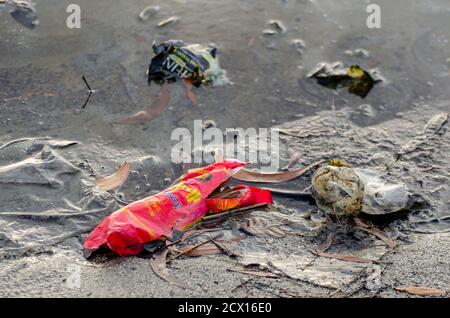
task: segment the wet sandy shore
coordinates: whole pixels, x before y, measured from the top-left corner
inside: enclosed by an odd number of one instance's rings
[[[339,157],[355,165],[381,169],[393,179],[403,181],[427,199],[428,206],[380,224],[400,245],[379,259],[383,272],[374,290],[365,287],[373,267],[359,268],[354,280],[334,296],[365,296],[407,297],[393,289],[404,284],[446,289],[450,288],[449,229],[449,123],[399,160],[397,155],[402,146],[418,137],[429,119],[450,109],[449,74],[450,42],[449,6],[446,0],[401,2],[381,1],[383,28],[376,30],[366,29],[366,7],[358,1],[229,1],[225,3],[210,1],[116,1],[78,1],[83,9],[82,29],[72,31],[66,27],[65,4],[58,1],[35,1],[40,23],[34,30],[23,28],[0,6],[0,145],[22,138],[30,138],[0,149],[0,168],[37,156],[40,161],[29,180],[17,180],[17,175],[0,174],[0,264],[0,296],[156,297],[160,296],[289,297],[329,296],[336,289],[317,284],[309,278],[262,278],[226,271],[240,266],[237,261],[221,255],[175,260],[171,266],[173,274],[195,286],[195,290],[184,290],[163,281],[151,271],[148,259],[131,257],[94,262],[85,261],[81,252],[84,235],[107,214],[120,206],[112,196],[93,188],[94,177],[111,173],[126,159],[132,162],[134,173],[116,194],[128,202],[163,189],[177,177],[179,172],[170,161],[171,133],[177,126],[192,129],[194,119],[214,120],[220,129],[243,127],[265,128],[274,126],[310,131],[309,138],[283,138],[285,147],[295,148],[303,155],[300,164]],[[151,57],[151,42],[179,38],[192,43],[215,43],[219,48],[220,61],[234,85],[196,90],[200,101],[195,107],[185,98],[182,86],[173,84],[169,108],[158,118],[145,125],[129,126],[113,124],[114,120],[134,113],[148,106],[158,93],[158,86],[147,86],[145,72]],[[345,65],[358,64],[365,68],[377,68],[385,79],[364,100],[347,92],[327,89],[304,77],[308,71],[321,61],[342,61]],[[267,246],[271,253],[295,254],[308,260],[309,251],[325,239],[327,233],[321,232],[317,237],[249,238],[251,248]],[[315,209],[314,205],[278,197],[278,203],[300,216]],[[275,36],[262,35],[270,19],[278,19],[286,25],[286,32]],[[136,16],[146,5],[160,5],[157,16],[143,24]],[[70,265],[77,265],[81,276],[81,288],[69,288]],[[79,110],[87,95],[83,74],[96,91],[85,110]],[[303,190],[310,184],[308,174],[286,186]],[[178,22],[160,29],[155,26],[160,21],[174,15],[180,18]],[[359,241],[344,241],[334,251],[354,249]],[[299,38],[306,44],[300,53],[291,43]],[[358,56],[348,52],[360,48],[367,50],[369,56]],[[362,242],[380,244],[372,238],[362,237]],[[282,152],[280,160],[286,164],[287,157]]]

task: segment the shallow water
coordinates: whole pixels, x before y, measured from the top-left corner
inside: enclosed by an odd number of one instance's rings
[[[445,0],[421,1],[377,1],[381,8],[381,29],[369,29],[366,25],[368,1],[293,0],[281,1],[210,1],[192,0],[148,1],[77,1],[82,10],[81,29],[68,29],[65,24],[68,15],[65,11],[68,1],[36,0],[36,8],[40,23],[35,30],[25,29],[13,20],[5,9],[0,14],[0,34],[2,97],[15,96],[30,88],[30,84],[55,86],[59,110],[75,109],[79,103],[63,99],[71,91],[83,97],[82,73],[100,93],[91,101],[88,111],[108,118],[116,112],[129,113],[146,107],[154,97],[157,89],[146,85],[145,71],[151,57],[151,43],[176,38],[192,43],[215,43],[220,49],[220,62],[236,85],[200,90],[200,106],[192,107],[180,93],[172,99],[169,123],[162,119],[150,123],[146,134],[159,134],[161,126],[189,125],[193,118],[213,118],[223,127],[264,127],[294,119],[296,114],[310,115],[320,110],[350,105],[353,120],[360,125],[374,124],[412,107],[417,99],[433,100],[448,100],[450,79],[446,59],[450,57],[449,20],[450,7]],[[365,68],[377,68],[386,79],[385,83],[376,86],[365,100],[344,91],[337,92],[318,86],[314,81],[305,79],[305,74],[321,61],[342,61],[345,65],[358,64]],[[270,27],[267,23],[271,19],[279,19],[288,28],[283,35],[263,36],[261,31]],[[137,15],[146,5],[158,5],[162,9],[145,23],[140,22]],[[179,22],[160,28],[155,27],[158,22],[170,16],[179,16]],[[367,50],[369,57],[351,57],[344,52],[360,48]],[[302,39],[306,46],[301,54],[289,43],[295,39]],[[128,94],[117,106],[114,91],[124,91]],[[359,106],[370,103],[372,111],[365,115]],[[119,75],[119,84],[111,78]],[[16,85],[27,77],[26,83]]]

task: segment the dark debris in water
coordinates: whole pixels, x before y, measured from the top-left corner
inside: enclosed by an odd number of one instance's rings
[[[34,29],[35,27],[39,22],[37,18],[36,11],[34,7],[30,2],[22,1],[16,1],[18,2],[14,2],[15,6],[13,10],[10,13],[13,18],[19,23],[23,26],[26,27],[30,29]]]
[[[332,64],[326,63],[321,63],[315,67],[312,71],[308,73],[307,77],[316,79],[317,83],[328,88],[333,89],[348,88],[348,92],[364,98],[366,97],[376,83],[380,81],[379,79],[373,77],[373,74],[371,74],[357,65],[352,65],[348,68],[344,68],[341,63],[337,62]]]

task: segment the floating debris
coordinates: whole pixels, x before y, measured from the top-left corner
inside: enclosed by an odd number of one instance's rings
[[[147,21],[149,18],[155,16],[160,9],[160,7],[158,6],[146,6],[139,14],[139,19],[143,22]]]
[[[171,16],[173,17],[170,17],[164,20],[160,21],[157,25],[157,27],[163,27],[165,26],[179,21],[179,18],[175,16]]]
[[[262,31],[262,34],[266,36],[273,36],[278,34],[278,32],[274,30],[270,29],[266,29]]]
[[[268,25],[274,28],[277,32],[278,33],[282,33],[286,32],[286,28],[282,22],[281,21],[272,19],[268,21]]]
[[[359,49],[349,50],[345,51],[345,54],[349,56],[360,57],[369,57],[370,55],[368,51],[364,49],[358,48]]]
[[[13,1],[13,5],[15,5],[14,9],[10,13],[13,18],[19,23],[25,27],[30,28],[28,29],[33,29],[39,24],[39,20],[37,19],[36,12],[34,5],[30,2],[24,1]]]
[[[347,87],[350,94],[354,94],[362,98],[366,97],[375,84],[379,81],[379,79],[375,80],[370,73],[364,70],[359,65],[352,65],[348,68],[343,68],[341,63],[339,62],[333,64],[321,63],[310,72],[307,75],[308,78],[315,78],[318,84],[335,90],[341,88]]]
[[[301,39],[292,39],[290,43],[291,45],[298,53],[303,54],[303,49],[307,47],[306,46],[305,42]]]
[[[152,60],[148,70],[148,83],[155,82],[159,84],[166,82],[171,83],[181,79],[189,81],[193,86],[198,87],[203,84],[206,85],[210,84],[214,86],[224,85],[230,82],[226,75],[226,71],[220,67],[217,55],[217,48],[211,45],[191,44],[186,44],[180,40],[171,40],[157,45],[153,45],[153,50],[156,55]],[[190,100],[194,102],[195,98],[190,93],[190,86],[186,86],[186,92]]]

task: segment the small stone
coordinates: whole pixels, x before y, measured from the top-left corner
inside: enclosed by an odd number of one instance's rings
[[[359,49],[349,50],[345,51],[345,54],[349,56],[360,57],[368,57],[370,55],[368,51],[364,49],[358,48]]]
[[[291,46],[295,48],[296,50],[300,50],[305,48],[306,47],[305,42],[301,39],[295,39],[291,40]]]

